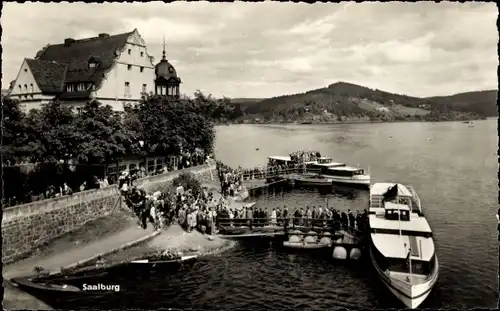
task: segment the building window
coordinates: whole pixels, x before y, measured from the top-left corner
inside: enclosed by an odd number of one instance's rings
[[[30,84],[30,93],[34,93],[34,88],[33,84]]]
[[[28,93],[28,87],[26,83],[24,86],[25,93]]]
[[[132,65],[128,65],[127,68],[129,71],[132,69]]]
[[[149,160],[148,163],[147,172],[149,173],[154,172],[155,166],[155,160]]]
[[[26,69],[25,67],[24,72],[27,72],[27,68]]]
[[[128,49],[128,54],[131,55],[131,49]]]
[[[94,62],[90,62],[89,64],[89,68],[95,68],[96,67],[96,63]]]
[[[147,84],[143,84],[142,87],[142,93],[146,93],[147,89]]]
[[[19,92],[22,93],[22,86],[20,85],[18,85],[19,89]]]
[[[78,83],[77,87],[77,91],[84,91],[85,89],[85,83]]]
[[[144,71],[144,67],[140,67],[140,72],[143,72]]]
[[[129,82],[125,82],[125,96],[129,95],[130,93],[130,84]]]
[[[144,56],[144,52],[142,50],[140,53],[141,58],[142,57]]]
[[[66,89],[67,92],[72,92],[74,91],[74,87],[73,84],[69,83],[71,84],[67,84]]]
[[[77,107],[76,110],[77,110],[77,114],[81,114],[82,112],[82,108],[81,107]]]

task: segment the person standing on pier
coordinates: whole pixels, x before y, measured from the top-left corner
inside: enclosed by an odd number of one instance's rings
[[[360,215],[359,210],[356,210],[356,216],[355,220],[356,224],[356,228],[360,231],[362,231],[362,227],[361,214]]]
[[[286,204],[283,209],[283,211],[282,215],[285,231],[288,228],[289,224],[289,217],[288,210],[286,206]]]
[[[271,215],[271,224],[272,226],[276,226],[277,224],[277,212],[275,208],[273,208]]]
[[[306,209],[306,213],[305,217],[306,217],[304,225],[308,227],[310,226],[314,226],[313,219],[316,215],[315,207],[313,207],[313,209],[310,209],[310,208],[308,205]],[[314,217],[313,214],[313,212],[314,213]],[[314,209],[314,212],[313,211]]]
[[[347,229],[348,223],[348,217],[346,213],[344,212],[342,212],[341,215],[341,219],[342,227],[344,230]]]
[[[355,228],[355,218],[350,209],[348,209],[348,213],[349,227],[354,228]]]
[[[283,224],[282,215],[281,209],[278,206],[276,210],[277,225],[280,226]]]
[[[297,226],[300,224],[301,215],[302,216],[299,209],[297,208],[295,211],[294,216],[293,223],[296,227]]]

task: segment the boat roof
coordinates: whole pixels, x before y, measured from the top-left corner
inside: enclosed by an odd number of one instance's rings
[[[417,236],[416,237],[412,236],[392,234],[386,234],[372,233],[371,238],[374,245],[385,257],[394,258],[401,258],[403,259],[407,257],[411,243],[410,239],[411,239],[417,242],[413,243],[417,249],[412,249],[412,254],[411,258],[417,260],[430,261],[435,251],[434,239]]]
[[[271,159],[281,161],[291,161],[291,157],[287,156],[269,156],[268,159]]]
[[[408,205],[404,204],[398,204],[390,202],[384,202],[384,207],[385,209],[400,210],[404,210],[409,211],[410,209]]]
[[[400,230],[398,229],[404,230],[411,231],[433,233],[425,217],[419,216],[415,213],[411,213],[409,221],[405,221],[391,220],[385,218],[385,213],[378,213],[374,214],[369,214],[369,224],[372,229],[377,229]]]
[[[330,170],[343,171],[355,171],[362,170],[363,168],[347,166],[338,166],[340,167],[335,167],[329,168]]]
[[[375,183],[371,186],[370,191],[370,195],[382,195],[386,193],[387,192],[389,188],[393,187],[396,183]],[[398,196],[405,196],[412,197],[412,194],[408,188],[403,185],[399,183],[397,183],[398,187]]]

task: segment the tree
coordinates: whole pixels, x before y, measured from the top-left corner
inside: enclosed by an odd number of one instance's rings
[[[27,125],[27,133],[29,141],[30,150],[33,154],[33,160],[38,161],[51,162],[66,161],[72,157],[77,149],[81,140],[75,126],[75,117],[70,106],[64,106],[60,101],[53,101],[42,106],[41,110],[31,110],[26,121]]]
[[[2,98],[2,118],[1,122],[2,130],[2,142],[1,146],[2,158],[2,162],[11,163],[19,162],[23,157],[27,155],[27,148],[25,147],[27,142],[26,127],[26,115],[21,109],[18,101],[7,98]]]
[[[197,196],[201,191],[202,185],[199,179],[195,177],[195,175],[189,172],[186,172],[182,173],[174,179],[172,183],[174,187],[183,186],[184,190],[191,190],[194,195]]]
[[[103,106],[97,101],[90,101],[85,105],[80,114],[76,117],[75,122],[76,130],[79,135],[79,143],[75,150],[77,158],[79,162],[97,164],[108,162],[114,162],[120,159],[130,151],[131,137],[127,135],[127,131],[125,129],[119,113],[113,111],[110,105]]]
[[[207,152],[212,152],[215,138],[214,126],[210,119],[207,101],[195,100],[173,100],[160,96],[149,96],[141,102],[135,110],[130,110],[126,113],[136,113],[142,129],[142,134],[145,144],[145,148],[148,153],[153,153],[159,155],[166,155],[179,154],[183,151],[194,151],[195,148],[200,148]],[[137,117],[131,115],[127,117],[131,125],[137,123],[133,120]],[[133,131],[134,127],[130,127],[128,131]]]

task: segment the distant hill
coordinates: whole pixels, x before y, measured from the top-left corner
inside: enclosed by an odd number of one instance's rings
[[[485,91],[466,92],[448,96],[430,97],[424,99],[439,105],[449,105],[452,110],[477,113],[487,117],[494,116],[498,116],[497,98],[498,92],[497,90],[489,90]]]
[[[247,113],[246,112],[248,108],[249,107],[258,103],[266,99],[264,98],[233,98],[235,99],[231,99],[231,103],[235,105],[238,105],[243,113]]]
[[[270,122],[324,122],[362,119],[375,121],[408,120],[446,120],[479,118],[498,115],[496,103],[497,91],[495,90],[464,93],[448,96],[421,98],[392,93],[344,82],[337,82],[326,87],[313,90],[303,93],[281,96],[265,99],[248,99],[240,98],[231,100],[232,104],[239,107],[247,119],[252,118],[264,119]]]

